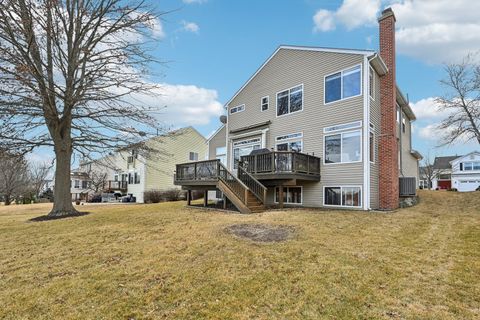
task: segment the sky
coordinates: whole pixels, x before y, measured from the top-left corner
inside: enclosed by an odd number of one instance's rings
[[[418,118],[414,123],[413,148],[429,156],[464,154],[480,148],[473,142],[440,147],[439,132],[435,127],[446,113],[437,109],[434,99],[445,91],[438,81],[446,76],[442,64],[458,61],[468,53],[480,50],[480,21],[477,15],[480,10],[480,1],[458,0],[338,0],[244,0],[240,1],[224,0],[151,0],[157,11],[167,12],[162,17],[157,32],[159,41],[152,54],[165,63],[153,66],[151,80],[162,85],[162,95],[156,102],[159,107],[167,106],[160,117],[165,126],[174,128],[191,125],[207,137],[220,126],[219,118],[224,112],[223,106],[276,49],[281,44],[378,50],[378,17],[384,8],[392,6],[397,19],[397,83],[408,98]]]

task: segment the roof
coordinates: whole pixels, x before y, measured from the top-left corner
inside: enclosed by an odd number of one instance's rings
[[[409,102],[405,97],[399,87],[397,83],[396,85],[397,96],[396,98],[397,102],[408,117],[411,121],[416,120],[416,117],[414,113],[409,104]]]
[[[434,169],[450,169],[451,167],[450,162],[456,159],[461,156],[456,155],[454,156],[449,156],[435,157],[434,163],[433,166]]]
[[[209,143],[213,137],[215,137],[225,126],[225,124],[222,124],[214,133],[210,135],[208,139],[207,138],[206,143]]]
[[[306,51],[327,52],[338,53],[353,54],[362,55],[375,58],[376,52],[372,50],[353,49],[341,48],[316,47],[312,46],[304,46],[284,45],[280,45],[273,53],[256,71],[244,84],[233,96],[225,105],[226,108],[235,98],[250,82],[267,64],[281,49],[288,50],[301,50]],[[381,60],[380,56],[376,55],[380,58]]]
[[[468,156],[475,155],[473,154],[480,155],[480,152],[478,151],[473,151],[469,153],[462,156],[458,156],[451,160],[450,163],[451,163],[456,160],[463,159],[461,158],[466,158]]]

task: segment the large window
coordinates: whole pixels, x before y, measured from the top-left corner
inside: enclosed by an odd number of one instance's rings
[[[356,162],[361,161],[361,130],[352,131],[336,134],[325,136],[325,149],[324,153],[325,163],[341,163]]]
[[[238,168],[238,164],[240,160],[241,156],[249,155],[253,150],[260,149],[261,145],[261,141],[260,138],[255,138],[253,139],[244,140],[240,141],[237,141],[233,143],[233,168],[236,169]]]
[[[345,187],[324,187],[324,205],[336,206],[357,207],[361,206],[361,187]]]
[[[345,70],[339,72],[325,77],[325,103],[328,103],[351,97],[361,95],[361,66],[359,65],[352,68]]]
[[[302,187],[284,187],[283,190],[283,195],[284,203],[289,204],[302,204]],[[279,187],[275,187],[275,197],[274,202],[277,203],[279,202]]]
[[[303,85],[299,85],[290,89],[277,93],[277,116],[280,116],[296,112],[303,110]]]
[[[302,139],[303,137],[303,133],[293,133],[295,134],[290,134],[276,137],[276,150],[279,151],[287,151],[302,152],[303,147],[303,143]]]
[[[230,114],[232,114],[244,111],[245,109],[245,105],[243,104],[244,105],[237,106],[230,109]]]

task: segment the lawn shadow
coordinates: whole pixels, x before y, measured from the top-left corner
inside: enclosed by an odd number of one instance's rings
[[[90,212],[76,212],[78,213],[71,214],[64,216],[54,216],[44,215],[33,218],[28,220],[30,222],[38,222],[47,221],[64,219],[71,218],[79,217],[84,216],[90,214]]]
[[[226,233],[232,234],[240,238],[248,239],[255,242],[268,243],[277,242],[281,242],[286,241],[292,238],[296,233],[295,227],[289,226],[281,225],[255,224],[234,224],[225,228]]]

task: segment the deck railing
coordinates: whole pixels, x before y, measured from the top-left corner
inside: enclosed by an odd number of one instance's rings
[[[108,183],[108,189],[111,190],[127,190],[128,185],[127,182],[128,181],[115,181],[109,180]]]
[[[299,173],[309,175],[320,175],[320,163],[321,159],[315,156],[302,153],[282,151],[273,151],[268,153],[252,155],[242,156],[241,160],[247,172],[254,174],[281,173]]]
[[[176,164],[176,168],[175,181],[212,181],[218,179],[219,172],[219,168],[220,160],[208,160],[204,161],[200,161],[181,164]]]
[[[242,164],[240,164],[238,168],[238,177],[250,190],[263,204],[266,200],[267,188],[262,184],[254,177],[243,168]]]

